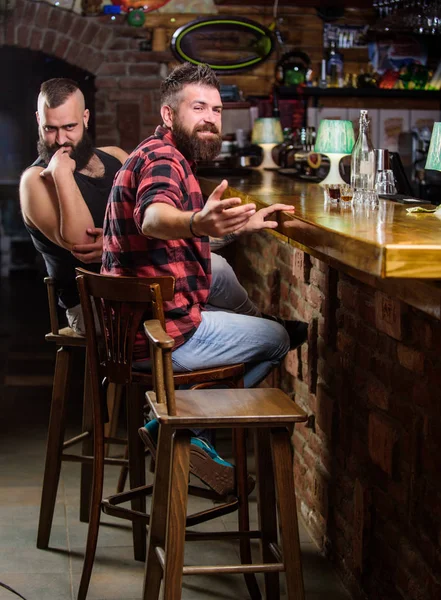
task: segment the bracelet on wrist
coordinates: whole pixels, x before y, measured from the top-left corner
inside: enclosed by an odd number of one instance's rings
[[[190,218],[189,224],[189,228],[191,233],[193,237],[203,237],[197,234],[196,234],[193,228],[193,223],[195,216],[198,212],[201,212],[198,210],[194,212],[193,212]]]

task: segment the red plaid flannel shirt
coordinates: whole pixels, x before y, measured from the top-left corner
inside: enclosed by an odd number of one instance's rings
[[[164,304],[167,333],[175,339],[175,348],[179,347],[193,335],[201,321],[201,311],[208,298],[211,281],[211,267],[209,237],[163,240],[143,236],[142,225],[145,210],[152,203],[159,202],[171,205],[183,211],[201,210],[204,205],[202,194],[190,164],[176,148],[170,131],[159,125],[154,135],[146,139],[134,150],[116,176],[109,198],[104,222],[103,261],[101,272],[105,274],[144,277],[172,275],[176,282],[174,300]],[[149,355],[148,344],[144,331],[139,331],[135,346],[135,358],[145,358]]]

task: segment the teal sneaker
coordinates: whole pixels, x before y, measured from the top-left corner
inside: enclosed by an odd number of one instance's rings
[[[192,437],[190,449],[190,472],[197,477],[204,483],[220,495],[225,495],[234,491],[235,487],[235,477],[234,466],[230,463],[221,458],[212,445],[202,438]],[[154,418],[143,427],[139,429],[139,435],[155,460],[159,425],[158,421]]]

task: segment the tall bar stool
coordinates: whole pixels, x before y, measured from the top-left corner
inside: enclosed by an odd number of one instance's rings
[[[293,452],[290,439],[294,424],[308,420],[306,413],[279,389],[216,389],[175,391],[171,354],[175,341],[168,336],[158,320],[151,320],[144,323],[153,358],[154,392],[146,392],[147,401],[160,425],[146,564],[143,600],[155,600],[159,598],[160,587],[163,580],[163,600],[180,600],[183,575],[264,572],[266,597],[275,600],[280,597],[278,572],[285,572],[287,592],[289,600],[304,600],[304,595],[293,471]],[[219,534],[186,532],[186,521],[190,451],[190,429],[195,427],[212,428],[227,427],[256,429],[255,441],[258,484],[259,530],[252,532],[223,532]],[[259,538],[261,542],[262,560],[260,564],[209,566],[184,566],[184,550],[185,540],[199,539],[238,538]],[[163,281],[151,285],[153,302],[160,297]],[[276,505],[277,504],[281,537],[281,551],[278,544]]]
[[[45,281],[47,288],[51,331],[45,337],[46,341],[56,344],[57,350],[48,432],[37,540],[37,548],[48,549],[62,461],[81,462],[80,507],[80,520],[88,523],[89,517],[93,461],[92,452],[93,448],[92,431],[92,408],[90,398],[90,381],[86,369],[84,386],[82,433],[65,441],[67,399],[70,385],[74,356],[77,348],[82,348],[86,351],[86,338],[76,333],[69,327],[59,328],[54,278],[46,277]],[[120,393],[113,385],[108,392],[108,407],[110,418],[106,426],[107,433],[112,434],[116,429],[120,400]],[[71,454],[65,451],[80,443],[82,444],[82,455]],[[112,464],[124,466],[127,461],[120,462],[116,459]],[[117,443],[126,443],[122,440],[113,440]]]
[[[153,486],[135,485],[136,481],[132,476],[132,469],[138,473],[144,457],[144,449],[137,431],[144,423],[145,391],[153,386],[152,373],[141,373],[132,369],[132,357],[135,338],[146,312],[150,308],[155,318],[165,326],[165,322],[162,302],[174,298],[174,281],[173,277],[159,278],[163,282],[162,295],[152,296],[152,289],[157,279],[97,275],[77,268],[77,281],[85,322],[93,407],[94,436],[94,477],[92,489],[91,512],[83,569],[79,589],[78,600],[84,600],[87,594],[96,550],[101,510],[107,514],[132,521],[134,526],[144,526],[144,542],[146,542],[145,527],[150,521],[150,515],[145,512],[145,498],[152,493]],[[103,433],[103,380],[126,387],[128,419],[127,426],[130,490],[103,499],[104,438]],[[197,486],[190,486],[190,493],[223,503],[186,517],[186,526],[195,525],[238,510],[239,530],[245,532],[249,530],[248,504],[244,499],[249,493],[246,463],[246,451],[243,430],[233,431],[234,449],[236,460],[236,493],[224,498],[210,490],[204,490]],[[169,375],[175,384],[203,388],[219,383],[231,387],[243,387],[243,364]],[[261,596],[254,573],[247,573],[245,579],[252,598],[258,600]],[[251,561],[250,541],[244,536],[240,546],[242,561]],[[101,334],[97,330],[92,307],[92,303],[98,316]],[[143,503],[141,508],[133,505],[135,499]],[[121,505],[128,501],[132,503],[131,509]]]

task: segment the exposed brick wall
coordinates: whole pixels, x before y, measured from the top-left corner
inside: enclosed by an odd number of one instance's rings
[[[311,323],[308,345],[289,353],[279,376],[280,386],[314,417],[311,428],[299,426],[293,438],[296,452],[295,474],[301,511],[318,543],[336,564],[355,597],[383,600],[433,600],[441,598],[441,326],[440,322],[328,266],[269,234],[260,234],[241,240],[237,253],[236,270],[251,296],[262,309],[287,317],[303,319]]]
[[[151,134],[158,122],[159,108],[159,87],[161,79],[159,73],[161,63],[171,61],[170,52],[145,52],[139,50],[140,36],[147,37],[147,33],[125,25],[122,16],[115,22],[110,22],[108,17],[86,18],[42,2],[33,2],[29,0],[16,0],[14,10],[6,23],[6,27],[0,29],[0,44],[27,48],[54,56],[95,75],[96,90],[96,145],[119,145],[129,152],[143,139]]]

